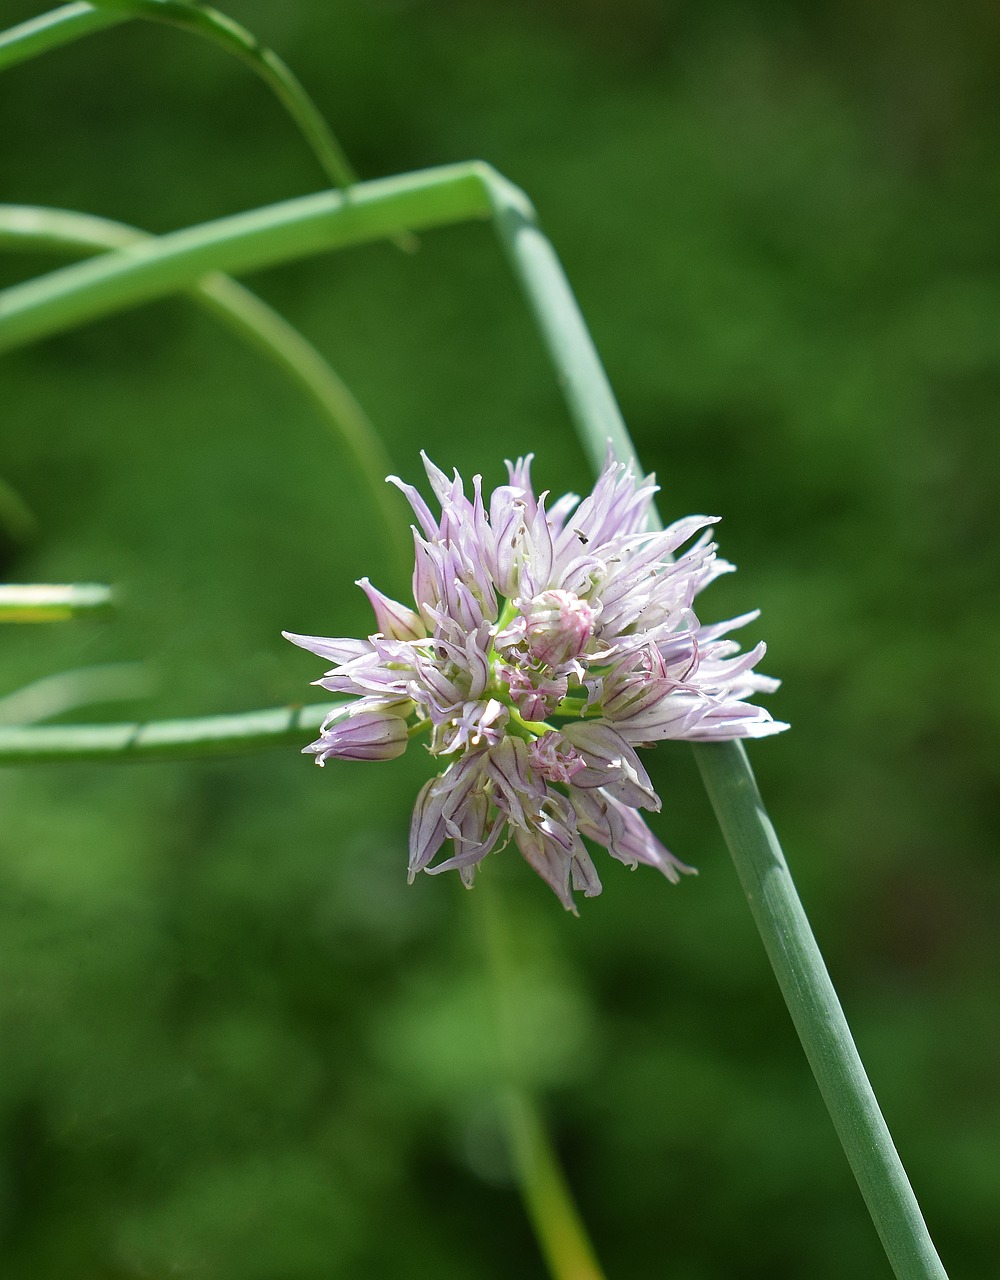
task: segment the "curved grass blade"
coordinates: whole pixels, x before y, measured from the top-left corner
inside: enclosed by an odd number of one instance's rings
[[[98,584],[71,584],[61,585],[39,584],[0,584],[0,622],[15,623],[29,623],[62,621],[81,616],[105,613],[110,609],[112,598],[111,588]]]
[[[358,179],[342,148],[321,113],[293,72],[275,52],[260,43],[245,27],[211,7],[172,0],[101,0],[99,4],[72,3],[0,33],[0,70],[91,33],[139,17],[201,35],[244,62],[268,85],[300,130],[330,183],[336,187],[349,187]]]
[[[191,297],[231,329],[262,351],[314,401],[336,438],[349,453],[371,495],[393,563],[405,570],[410,551],[410,541],[396,490],[384,482],[393,468],[376,430],[351,392],[317,349],[302,334],[255,294],[224,274],[213,271],[190,289]],[[0,243],[18,249],[48,249],[89,254],[139,244],[152,238],[132,227],[95,216],[28,206],[0,206]]]
[[[304,735],[316,730],[328,714],[342,704],[330,703],[275,708],[235,714],[134,723],[115,723],[80,725],[36,725],[0,726],[0,765],[107,761],[126,762],[215,755],[237,755],[301,744]]]
[[[150,20],[202,36],[241,60],[265,82],[285,108],[309,144],[329,181],[334,187],[347,187],[358,181],[357,176],[323,116],[296,76],[278,54],[261,43],[247,28],[211,6],[171,0],[99,0],[93,7],[100,12]]]

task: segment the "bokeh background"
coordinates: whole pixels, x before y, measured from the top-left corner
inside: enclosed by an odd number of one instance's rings
[[[723,552],[742,569],[704,598],[710,619],[761,605],[768,670],[786,681],[770,705],[794,730],[751,756],[892,1129],[952,1276],[994,1274],[1000,1197],[998,776],[1000,688],[996,674],[1000,372],[1000,17],[986,0],[725,4],[389,0],[230,0],[227,9],[288,58],[367,177],[481,156],[529,191],[567,267],[645,462],[661,477],[663,514],[721,513]],[[477,899],[446,878],[404,884],[406,823],[427,759],[315,770],[292,748],[256,758],[151,765],[8,768],[0,779],[0,1268],[12,1280],[313,1280],[333,1276],[469,1278],[543,1276],[498,1136]],[[9,580],[110,580],[121,594],[114,619],[4,631],[1,694],[59,669],[142,660],[149,696],[88,714],[119,718],[259,708],[304,698],[319,664],[280,641],[279,629],[361,635],[370,624],[357,576],[404,593],[355,470],[310,407],[268,365],[181,299],[83,328],[2,361],[0,471],[40,519],[35,543],[0,547]],[[686,747],[667,744],[652,759],[664,806],[657,832],[701,873],[678,887],[603,860],[605,892],[574,920],[512,854],[491,864],[512,916],[525,1077],[537,1088],[608,1274],[633,1280],[889,1276],[877,1242],[791,1030]],[[587,471],[523,304],[487,227],[428,232],[415,256],[377,245],[269,271],[249,281],[325,352],[373,416],[399,472],[416,480],[421,446],[443,465],[500,480],[503,457],[534,449],[539,483],[558,492],[587,486]],[[131,23],[9,71],[0,81],[2,198],[102,213],[159,232],[319,188],[323,183],[292,125],[246,69],[192,36]],[[59,264],[11,256],[1,268],[9,281]],[[2,0],[4,26],[42,11],[27,0]]]

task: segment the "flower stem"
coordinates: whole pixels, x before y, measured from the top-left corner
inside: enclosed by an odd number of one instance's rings
[[[901,1280],[947,1280],[870,1084],[775,833],[762,802],[746,753],[740,741],[694,745],[696,760],[770,960],[807,1057],[896,1276]]]
[[[869,1084],[843,1013],[757,789],[741,743],[697,745],[698,764],[782,990],[821,1091],[898,1280],[948,1280]],[[489,184],[497,231],[536,319],[582,443],[596,470],[600,469],[609,441],[619,461],[636,461],[635,450],[591,338],[552,245],[534,223],[531,207],[521,193],[500,179]]]
[[[492,984],[497,1042],[497,1060],[500,1066],[502,1117],[522,1199],[552,1280],[603,1280],[603,1273],[535,1102],[522,1081],[517,1049],[518,1037],[513,953],[501,891],[493,876],[480,872],[473,900],[481,921],[477,934],[483,941]]]

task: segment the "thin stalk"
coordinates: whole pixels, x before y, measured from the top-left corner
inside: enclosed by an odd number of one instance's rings
[[[213,755],[237,755],[301,744],[305,735],[318,729],[324,718],[341,703],[283,707],[226,715],[135,723],[115,723],[80,725],[40,725],[0,727],[0,765],[155,760]]]
[[[753,777],[741,743],[697,744],[696,757],[759,930],[807,1056],[889,1260],[899,1280],[947,1280],[860,1059],[843,1012]],[[635,450],[566,277],[552,247],[533,222],[531,207],[518,190],[492,183],[496,231],[529,301],[584,447],[596,470],[601,466],[609,442],[619,461],[635,460]]]
[[[327,424],[354,461],[377,509],[379,524],[394,562],[405,570],[411,547],[405,520],[401,518],[397,491],[384,482],[393,468],[379,436],[357,400],[319,351],[275,310],[241,284],[219,272],[212,272],[190,287],[190,296],[231,329],[267,355],[317,406]],[[149,235],[127,225],[95,216],[29,206],[0,206],[0,244],[23,250],[43,249],[86,254],[122,248],[150,239]]]
[[[357,176],[322,115],[296,76],[279,55],[265,46],[245,27],[208,5],[184,3],[179,0],[101,0],[94,8],[161,23],[202,36],[241,60],[267,84],[295,122],[316,156],[325,174],[333,186],[346,187],[357,181]]]
[[[110,587],[100,584],[0,584],[0,623],[31,623],[61,621],[81,616],[107,612],[111,605],[112,595]]]
[[[534,1100],[526,1090],[509,1088],[503,1097],[508,1135],[526,1209],[553,1280],[603,1280],[604,1275],[588,1237],[569,1187]]]
[[[529,1090],[523,1085],[518,1062],[513,952],[499,885],[480,873],[474,900],[480,915],[479,939],[484,943],[492,990],[497,1041],[497,1058],[501,1080],[501,1113],[522,1199],[552,1280],[603,1280],[603,1273],[546,1128]]]
[[[358,179],[344,152],[317,107],[287,64],[239,23],[207,5],[181,3],[177,0],[101,0],[98,4],[72,3],[0,33],[0,70],[91,33],[138,17],[188,31],[208,39],[245,63],[268,85],[300,130],[333,187],[348,187]]]
[[[762,803],[741,743],[699,744],[695,749],[700,769],[763,940],[802,1043],[890,1261],[900,1280],[947,1280],[869,1082],[771,824]],[[496,226],[507,255],[527,295],[583,443],[596,470],[602,464],[608,441],[619,460],[635,460],[635,451],[575,299],[551,245],[532,222],[532,211],[519,192],[494,183]]]
[[[900,1280],[947,1280],[873,1092],[770,821],[761,801],[741,743],[696,745],[696,757],[759,930],[807,1056],[892,1267]],[[592,342],[556,255],[514,190],[496,206],[497,232],[529,300],[582,441],[595,468],[600,466],[609,441],[619,460],[635,460],[635,451]]]
[[[485,183],[496,232],[512,269],[521,286],[550,358],[582,444],[595,470],[603,467],[609,443],[618,459],[637,462],[634,449],[607,377],[575,297],[553,247],[536,222],[536,214],[525,193],[491,169]]]
[[[946,1280],[946,1274],[934,1247],[871,1086],[772,825],[766,813],[742,742],[695,744],[697,763],[779,984],[820,1089],[894,1271],[901,1280]]]

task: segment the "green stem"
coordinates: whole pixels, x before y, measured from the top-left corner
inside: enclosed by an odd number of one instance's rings
[[[0,765],[72,762],[150,760],[191,756],[244,754],[302,743],[304,735],[316,731],[326,715],[341,703],[284,707],[227,715],[136,723],[115,723],[84,725],[41,725],[0,727]]]
[[[938,1257],[866,1075],[845,1018],[754,781],[741,743],[697,745],[697,760],[763,940],[810,1063],[891,1264],[899,1280],[947,1280]],[[583,443],[596,470],[602,465],[608,441],[619,460],[635,460],[635,451],[591,339],[554,250],[532,221],[530,208],[517,191],[492,184],[497,231],[532,308]]]
[[[895,1274],[902,1280],[947,1280],[855,1047],[851,1034],[740,743],[698,745],[697,759],[760,932],[812,1068]],[[554,250],[531,220],[531,209],[520,193],[495,183],[491,186],[498,234],[529,301],[583,443],[596,470],[602,465],[609,440],[619,461],[635,460],[635,451],[595,349]]]
[[[105,612],[111,605],[112,595],[110,587],[99,584],[9,584],[0,586],[0,623],[29,623],[61,621],[79,616]]]
[[[758,793],[741,743],[699,745],[694,749],[720,825],[735,862],[759,930],[806,1053],[895,1274],[902,1280],[947,1280],[870,1085],[770,821]],[[506,251],[528,297],[584,445],[596,470],[602,464],[609,439],[619,461],[635,460],[635,451],[594,347],[554,250],[530,221],[530,211],[519,206],[515,193],[497,208],[497,227]]]
[[[480,872],[473,900],[481,918],[477,935],[484,943],[491,980],[497,1041],[497,1058],[501,1079],[501,1113],[524,1206],[553,1280],[604,1280],[601,1268],[553,1146],[529,1090],[523,1085],[517,1054],[518,1035],[513,953],[499,885]]]
[[[181,3],[177,0],[102,0],[100,4],[72,3],[0,33],[0,70],[96,31],[134,18],[149,19],[203,36],[243,61],[267,84],[300,129],[332,185],[346,187],[358,180],[340,145],[296,76],[276,53],[262,45],[245,27],[209,6]]]
[[[240,336],[261,350],[314,401],[329,426],[355,462],[380,516],[378,523],[394,560],[404,571],[412,549],[405,521],[401,517],[397,490],[385,484],[385,477],[393,468],[379,436],[354,396],[317,349],[278,313],[241,284],[219,272],[209,273],[190,288],[191,297]],[[153,238],[127,225],[95,216],[29,206],[0,206],[0,244],[23,250],[43,248],[64,252],[90,253],[124,248]]]
[[[496,232],[512,269],[522,287],[585,450],[596,471],[603,467],[609,443],[618,459],[636,461],[635,452],[610,385],[574,295],[553,246],[537,224],[535,212],[525,193],[491,169],[483,178]]]
[[[322,115],[290,68],[274,51],[261,44],[253,34],[237,22],[208,5],[184,3],[179,0],[101,0],[96,9],[122,12],[125,16],[151,20],[202,36],[239,58],[264,81],[283,105],[309,143],[332,186],[348,187],[357,181],[357,176]]]
[[[764,809],[745,750],[739,741],[694,745],[696,759],[780,987],[820,1089],[894,1271],[901,1280],[947,1280],[944,1272],[872,1089],[772,825]]]

